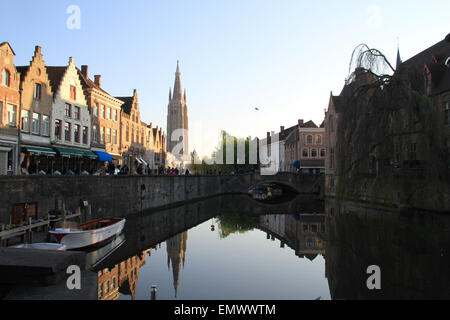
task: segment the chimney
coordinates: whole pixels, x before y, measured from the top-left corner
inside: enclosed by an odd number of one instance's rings
[[[87,79],[88,77],[88,66],[86,65],[82,65],[81,68],[81,72]]]
[[[35,55],[40,54],[41,54],[41,47],[39,46],[35,46]]]
[[[302,119],[298,120],[298,125],[299,127],[303,126],[304,122],[304,121],[305,120]]]
[[[101,75],[95,75],[94,78],[95,76],[95,81],[94,81],[97,86],[101,88]]]
[[[280,132],[283,132],[285,129],[285,127],[283,126],[280,127]]]

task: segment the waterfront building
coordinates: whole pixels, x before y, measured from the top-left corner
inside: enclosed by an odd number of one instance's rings
[[[4,42],[0,44],[0,175],[13,174],[18,172],[18,165],[19,151],[18,153],[19,135],[18,130],[20,107],[20,75],[17,71],[15,66],[14,59],[15,53],[8,42]]]
[[[28,66],[18,66],[17,69],[21,75],[22,104],[20,115],[20,139],[21,155],[19,165],[22,173],[28,174],[36,174],[42,171],[51,174],[56,153],[52,148],[50,136],[51,128],[51,121],[53,101],[53,94],[47,72],[47,68],[43,58],[41,46],[36,46],[34,54],[30,63]]]
[[[94,82],[89,78],[88,65],[84,65],[78,71],[92,119],[91,134],[91,150],[100,156],[98,160],[112,162],[116,165],[120,164],[122,160],[120,140],[120,125],[121,107],[125,102],[112,96],[102,88],[101,81],[101,75],[94,75]]]
[[[147,157],[147,137],[146,139],[147,131],[147,124],[141,121],[141,120],[137,90],[135,88],[132,96],[124,97],[117,97],[115,98],[124,102],[121,107],[120,118],[120,153],[122,157],[122,165],[126,165],[129,169],[130,174],[136,173],[139,167],[146,169],[149,161]]]
[[[157,127],[153,129],[153,124],[147,125],[147,147],[146,151],[147,157],[145,158],[149,160],[149,166],[153,173],[157,173],[160,167],[164,167],[165,163],[166,156],[165,135],[162,130],[162,128]]]
[[[326,144],[325,131],[325,124],[323,123],[318,127],[312,120],[305,123],[301,122],[298,126],[299,137],[298,138],[299,164],[300,171],[306,173],[321,173],[325,171]]]
[[[175,81],[173,95],[171,89],[169,92],[169,100],[167,122],[167,151],[179,155],[189,161],[189,143],[188,134],[189,130],[188,113],[186,98],[186,89],[183,96],[181,81],[181,77],[179,61],[177,61],[177,69],[175,75]],[[173,136],[179,128],[183,130],[180,135]],[[178,151],[173,149],[182,142],[181,148]]]
[[[91,143],[91,137],[90,133],[91,125],[91,117],[78,72],[77,68],[72,57],[71,57],[67,66],[48,66],[47,71],[53,93],[53,100],[50,136],[51,142],[58,154],[56,162],[56,169],[63,173],[70,170],[76,173],[85,170],[92,171],[92,160],[97,161],[97,155],[90,151]]]

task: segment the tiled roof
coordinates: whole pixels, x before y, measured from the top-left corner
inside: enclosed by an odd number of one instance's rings
[[[68,66],[47,66],[47,72],[51,87],[52,87],[53,94],[56,95],[58,91],[63,77],[64,77],[67,67]]]
[[[129,97],[115,97],[115,98],[120,100],[124,102],[123,106],[122,104],[122,109],[126,114],[130,114],[131,112],[132,107],[134,98],[133,96]]]

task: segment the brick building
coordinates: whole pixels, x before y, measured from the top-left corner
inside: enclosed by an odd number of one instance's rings
[[[50,133],[53,98],[53,94],[47,72],[47,68],[43,58],[41,47],[36,45],[34,55],[29,65],[17,67],[17,69],[21,74],[22,104],[20,118],[20,125],[21,163],[22,173],[28,173],[32,174],[37,173],[42,170],[46,172],[51,172],[56,153],[51,147]],[[35,164],[34,169],[31,169],[31,164]]]
[[[86,64],[78,71],[92,119],[91,136],[91,150],[99,155],[100,161],[111,161],[116,165],[120,164],[122,159],[121,152],[120,129],[121,106],[125,103],[124,102],[112,96],[101,87],[101,75],[94,75],[94,82],[89,78],[88,67]]]
[[[0,44],[0,175],[13,174],[18,172],[18,160],[19,154],[18,147],[19,141],[18,137],[19,135],[18,130],[20,107],[20,75],[17,71],[14,62],[15,53],[8,42],[4,42]]]

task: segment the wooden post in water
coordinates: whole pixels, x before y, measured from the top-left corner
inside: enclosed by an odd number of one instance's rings
[[[151,289],[151,300],[156,300],[157,290],[157,286],[153,285]]]

